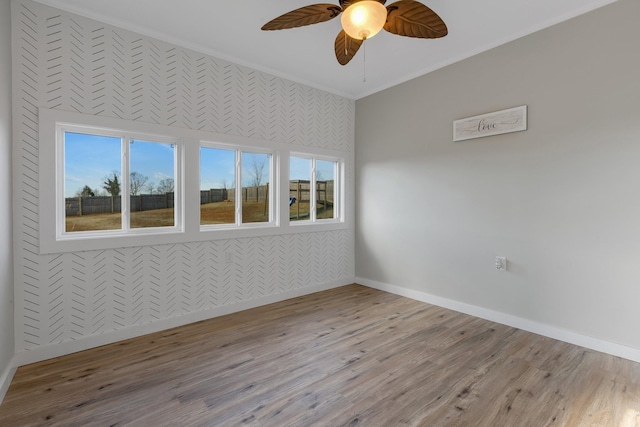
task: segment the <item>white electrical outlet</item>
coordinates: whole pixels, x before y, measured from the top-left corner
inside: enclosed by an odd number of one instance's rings
[[[497,271],[507,271],[507,258],[502,256],[496,256],[495,261],[495,267]]]

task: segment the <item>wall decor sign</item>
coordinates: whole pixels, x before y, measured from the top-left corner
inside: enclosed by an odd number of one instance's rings
[[[517,107],[503,110],[471,117],[453,121],[453,141],[459,141],[514,132],[523,131],[527,129],[527,105]]]

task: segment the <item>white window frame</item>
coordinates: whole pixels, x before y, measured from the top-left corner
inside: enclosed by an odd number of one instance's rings
[[[294,227],[313,225],[317,224],[340,223],[344,222],[343,200],[344,184],[343,186],[344,166],[345,161],[343,157],[338,157],[314,154],[306,152],[297,152],[293,151],[289,153],[288,160],[292,157],[307,159],[311,160],[310,193],[309,219],[303,220],[289,221],[290,225]],[[317,219],[317,183],[316,164],[318,160],[332,162],[336,163],[336,168],[334,172],[334,218]],[[290,175],[286,181],[289,185]]]
[[[279,172],[277,151],[255,147],[207,141],[200,141],[199,154],[202,148],[206,148],[226,150],[235,152],[235,163],[234,167],[235,179],[234,197],[235,209],[235,223],[231,224],[200,224],[200,206],[198,206],[198,221],[200,225],[200,230],[204,232],[226,229],[248,229],[253,228],[276,227],[280,225],[279,217],[278,213],[279,209],[279,203],[273,203],[279,201],[278,192],[278,180]],[[268,194],[269,206],[269,222],[242,223],[242,154],[246,152],[253,154],[264,154],[269,155],[269,190]],[[201,158],[197,164],[201,164]],[[200,185],[198,189],[200,192]]]
[[[56,253],[110,248],[158,243],[179,240],[176,236],[184,234],[184,144],[178,135],[164,132],[165,128],[155,128],[151,125],[143,125],[119,119],[108,119],[80,114],[46,109],[41,109],[39,117],[40,132],[39,203],[40,225],[40,253]],[[122,155],[120,167],[121,179],[121,228],[116,230],[100,230],[76,232],[65,232],[65,195],[64,190],[65,168],[65,132],[79,133],[120,138]],[[174,144],[174,226],[130,228],[129,147],[131,140]]]
[[[91,115],[80,113],[40,108],[38,120],[38,183],[27,191],[38,191],[38,222],[33,227],[39,246],[40,254],[47,254],[157,245],[281,235],[292,233],[324,232],[350,228],[351,210],[345,201],[348,194],[353,194],[353,153],[281,142],[260,140],[253,138]],[[58,203],[64,199],[64,193],[56,178],[57,171],[64,171],[60,166],[65,154],[56,146],[57,129],[59,125],[75,125],[75,129],[92,130],[119,131],[139,140],[176,143],[176,197],[174,206],[179,212],[174,229],[160,228],[137,228],[124,233],[120,230],[108,232],[74,233],[68,238],[58,238],[57,230],[65,230],[58,218],[63,218]],[[223,225],[200,225],[200,149],[203,145],[217,148],[271,154],[269,196],[270,222]],[[334,209],[336,218],[319,220],[315,222],[305,220],[289,222],[289,159],[291,155],[338,162],[335,190]],[[122,185],[128,187],[128,177],[123,177]],[[240,203],[236,208],[242,208]]]
[[[183,210],[174,208],[174,226],[131,228],[130,163],[130,146],[132,142],[139,141],[175,145],[174,158],[174,206],[182,206],[182,169],[181,171],[183,145],[178,139],[146,134],[140,134],[113,129],[108,129],[82,125],[63,123],[57,123],[56,129],[56,240],[69,240],[110,237],[124,235],[138,235],[183,232]],[[118,138],[121,140],[121,162],[120,166],[121,178],[121,228],[116,230],[99,230],[72,232],[66,232],[65,193],[65,136],[66,132]]]

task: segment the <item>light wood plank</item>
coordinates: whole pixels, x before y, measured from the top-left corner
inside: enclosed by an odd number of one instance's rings
[[[0,409],[0,426],[74,425],[297,426],[585,426],[640,427],[640,364],[412,300],[357,285],[350,285],[125,341],[19,368]]]

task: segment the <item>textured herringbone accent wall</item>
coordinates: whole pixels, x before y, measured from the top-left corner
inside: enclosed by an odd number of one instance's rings
[[[12,5],[14,56],[14,168],[16,247],[16,352],[30,350],[162,320],[310,286],[343,280],[353,276],[353,230],[307,233],[47,255],[39,255],[38,162],[52,160],[38,158],[38,107],[42,107],[240,136],[343,151],[350,158],[353,146],[354,102],[347,99],[162,42],[26,0],[15,0]],[[224,253],[233,252],[233,263],[224,263]]]

